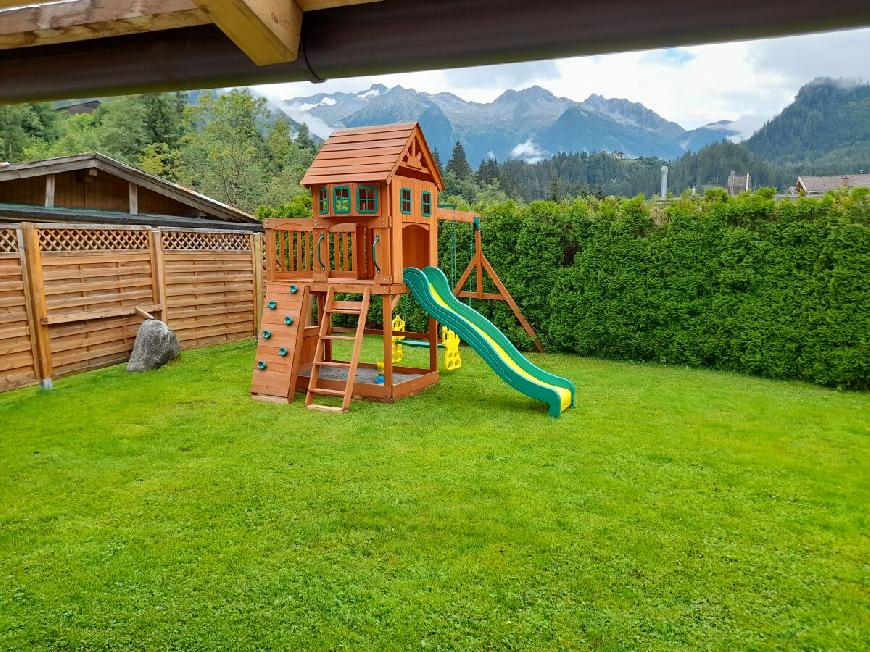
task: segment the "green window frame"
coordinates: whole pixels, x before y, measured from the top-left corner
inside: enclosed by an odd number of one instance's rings
[[[400,191],[400,212],[409,216],[412,212],[412,190],[407,187],[402,187]]]
[[[336,214],[348,214],[351,210],[350,187],[346,185],[333,187],[332,199],[333,201],[333,212]]]
[[[432,193],[429,191],[423,191],[421,194],[421,214],[425,217],[431,217],[432,213]]]
[[[319,212],[321,215],[329,213],[329,192],[327,186],[322,186],[319,191],[318,199],[319,201]]]
[[[374,185],[358,185],[356,195],[356,204],[357,212],[361,214],[374,214],[378,212],[378,186]]]

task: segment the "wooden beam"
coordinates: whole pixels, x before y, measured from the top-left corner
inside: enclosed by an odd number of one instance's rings
[[[38,378],[42,387],[46,389],[51,388],[52,370],[51,348],[48,328],[45,322],[48,316],[48,312],[44,288],[44,281],[38,231],[31,222],[22,224],[27,269],[28,289],[30,296],[32,314],[31,319],[31,325],[36,334],[37,349],[34,353],[39,359],[38,367],[39,371]]]
[[[297,0],[297,3],[303,11],[313,11],[338,7],[362,4],[367,4],[371,2],[377,2],[381,0]]]
[[[138,215],[138,186],[132,182],[128,182],[128,210],[129,214],[134,215]]]
[[[29,263],[26,254],[26,248],[24,232],[22,225],[19,225],[16,231],[19,253],[19,260],[24,288],[25,305],[29,335],[31,346],[31,353],[33,365],[34,376],[39,382],[41,374],[39,348],[37,329],[36,313],[34,311],[31,292],[32,288],[29,269]]]
[[[56,179],[56,175],[52,174],[46,175],[45,200],[44,204],[45,208],[53,208],[54,206],[55,193]]]
[[[302,20],[302,11],[294,0],[194,0],[198,7],[208,14],[216,25],[258,66],[290,62],[296,60],[298,52]]]
[[[166,284],[165,262],[163,245],[162,230],[158,228],[152,229],[150,244],[150,249],[152,269],[152,281],[154,290],[152,293],[155,303],[160,305],[161,318],[164,323],[169,324],[169,317]]]
[[[194,4],[193,0],[134,0],[127,2],[95,2],[91,0],[67,0],[48,2],[11,3],[7,0],[0,0],[0,49],[24,47],[43,45],[201,25],[211,23],[211,18]]]
[[[533,341],[535,347],[538,352],[544,352],[543,346],[532,326],[526,319],[510,293],[486,257],[481,253],[481,257],[483,265],[491,279],[518,320],[525,331]]]
[[[250,246],[252,254],[252,261],[254,280],[254,334],[256,335],[259,331],[262,318],[262,310],[264,298],[264,283],[263,274],[264,270],[263,251],[263,238],[262,234],[250,234]]]

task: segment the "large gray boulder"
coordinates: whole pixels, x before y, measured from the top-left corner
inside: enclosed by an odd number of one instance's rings
[[[147,319],[140,326],[127,367],[127,372],[139,372],[159,368],[179,355],[181,350],[176,335],[164,322],[156,319]]]

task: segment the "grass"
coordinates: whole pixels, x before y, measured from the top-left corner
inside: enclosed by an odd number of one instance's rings
[[[639,649],[865,649],[868,641],[868,395],[706,371],[549,355],[534,360],[576,381],[579,405],[556,421],[545,416],[544,408],[507,388],[464,348],[464,368],[424,394],[393,405],[355,403],[349,415],[314,414],[301,407],[258,403],[248,399],[253,344],[247,342],[185,353],[181,361],[147,375],[127,375],[121,366],[64,379],[48,394],[28,388],[0,396],[0,646],[7,649],[225,648],[476,649],[494,648]]]

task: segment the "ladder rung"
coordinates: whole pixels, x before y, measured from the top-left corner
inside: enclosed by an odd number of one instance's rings
[[[333,308],[332,310],[326,311],[332,313],[354,315],[361,315],[361,309],[357,308]]]
[[[313,361],[313,365],[329,367],[349,368],[350,363],[346,362],[330,361]]]
[[[353,336],[331,335],[324,335],[321,339],[331,340],[352,341],[355,339]]]
[[[329,307],[334,310],[343,309],[353,309],[360,310],[362,307],[362,301],[333,300]]]
[[[338,406],[329,406],[317,404],[310,404],[305,407],[310,410],[325,412],[338,413],[346,411],[342,407]]]
[[[312,394],[322,395],[327,396],[332,396],[343,397],[346,391],[342,390],[337,390],[326,388],[310,387],[308,391]]]

